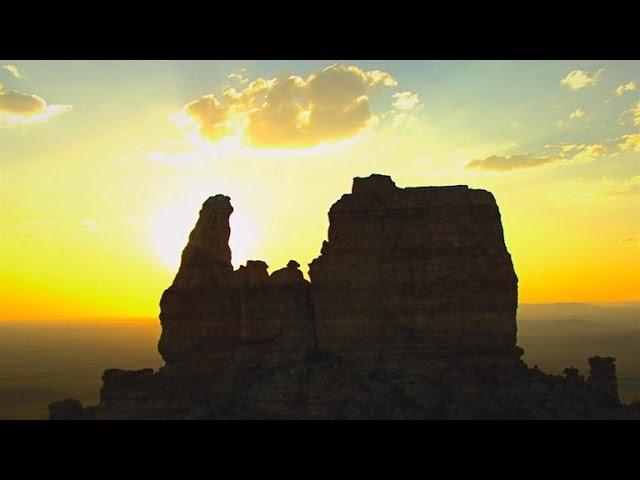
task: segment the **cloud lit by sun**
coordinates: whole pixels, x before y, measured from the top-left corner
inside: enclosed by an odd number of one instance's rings
[[[215,94],[205,95],[187,104],[176,118],[181,124],[196,127],[201,136],[214,142],[229,136],[242,136],[250,146],[266,148],[307,148],[351,138],[377,122],[377,118],[370,106],[370,97],[377,94],[381,88],[397,86],[397,81],[389,74],[380,70],[366,71],[354,66],[344,66],[335,64],[305,78],[297,75],[283,75],[269,79],[259,77],[239,91],[232,87],[225,89],[219,99]],[[410,108],[418,102],[416,95],[395,100]],[[412,93],[403,91],[403,95]]]
[[[30,94],[25,94],[15,91],[5,91],[4,86],[0,83],[0,126],[9,127],[34,123],[44,122],[55,116],[57,116],[72,109],[72,105],[48,105],[46,101],[38,95]]]

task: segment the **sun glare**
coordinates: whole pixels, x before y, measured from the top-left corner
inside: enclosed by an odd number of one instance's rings
[[[200,205],[188,201],[181,204],[172,205],[159,212],[152,220],[149,232],[149,240],[152,251],[161,264],[170,270],[177,271],[179,266],[182,252],[187,243],[189,234],[197,221]],[[236,268],[255,256],[259,240],[259,233],[256,228],[256,224],[249,218],[236,212],[231,215],[230,220],[231,233],[230,238],[230,245],[232,253],[232,264]]]

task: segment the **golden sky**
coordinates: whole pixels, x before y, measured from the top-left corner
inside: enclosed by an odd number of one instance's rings
[[[640,300],[640,79],[640,62],[551,62],[258,61],[254,62],[128,61],[0,61],[0,320],[157,316],[161,292],[170,285],[184,244],[203,200],[219,192],[230,196],[235,210],[231,218],[233,262],[236,267],[248,259],[264,259],[273,271],[294,258],[304,266],[317,256],[327,232],[329,207],[351,188],[352,177],[380,173],[391,175],[398,186],[464,184],[493,191],[501,209],[507,245],[519,274],[520,302],[583,302]]]

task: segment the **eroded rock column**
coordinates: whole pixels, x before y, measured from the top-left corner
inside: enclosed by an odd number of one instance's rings
[[[161,312],[162,334],[158,345],[159,351],[168,365],[182,363],[194,357],[208,357],[208,361],[214,364],[229,355],[237,343],[240,308],[239,291],[234,280],[230,249],[228,244],[230,233],[229,218],[233,210],[228,196],[216,195],[206,200],[201,209],[198,220],[189,237],[189,241],[182,254],[181,265],[172,285],[165,291],[160,302]]]

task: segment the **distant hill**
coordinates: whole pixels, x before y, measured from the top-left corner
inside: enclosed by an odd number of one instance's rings
[[[585,303],[556,303],[534,304],[520,303],[518,307],[518,312],[519,316],[539,316],[548,315],[555,316],[566,315],[573,316],[586,314],[589,315],[603,313],[601,312],[607,308]]]
[[[569,365],[579,368],[583,374],[589,371],[586,360],[591,355],[611,356],[615,357],[621,398],[627,402],[640,398],[640,302],[589,304],[579,303],[520,304],[518,310],[518,345],[526,350],[523,358],[530,366],[538,364],[543,370],[559,374]]]
[[[640,302],[629,302],[627,303],[606,304],[564,303],[538,304],[520,304],[518,308],[518,325],[520,333],[536,333],[542,328],[546,329],[553,326],[554,335],[568,334],[573,335],[627,331],[633,331],[640,330]]]

